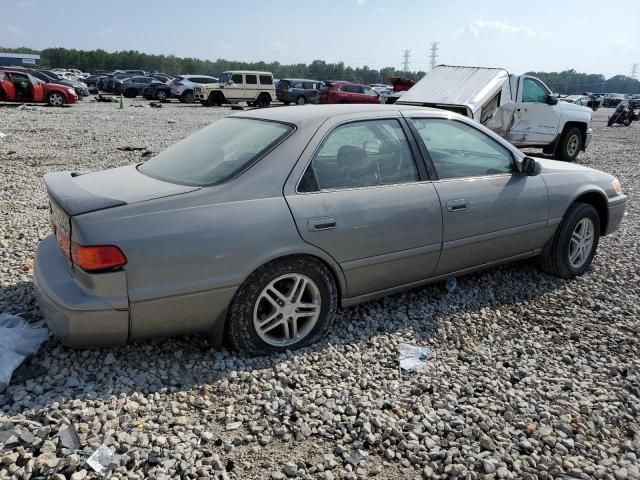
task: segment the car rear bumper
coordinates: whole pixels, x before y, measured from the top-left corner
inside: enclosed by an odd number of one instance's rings
[[[606,235],[618,230],[624,216],[625,209],[626,205],[626,195],[617,195],[614,199],[610,199],[608,205],[608,219],[607,226],[606,230],[604,234]]]
[[[54,335],[67,345],[76,347],[125,344],[129,336],[129,310],[115,310],[103,298],[87,292],[73,279],[65,264],[66,260],[61,255],[54,237],[50,235],[39,244],[36,254],[34,270],[34,291],[36,299],[47,324]]]

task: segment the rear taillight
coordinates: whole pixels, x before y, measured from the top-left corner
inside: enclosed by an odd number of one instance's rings
[[[83,246],[71,241],[71,259],[73,264],[86,271],[91,272],[96,272],[110,270],[122,267],[127,263],[126,258],[119,248],[114,246]]]
[[[127,262],[126,257],[118,247],[114,246],[84,246],[70,240],[66,234],[64,234],[60,228],[55,228],[55,235],[63,255],[75,265],[85,271],[94,273],[112,270],[123,267]]]

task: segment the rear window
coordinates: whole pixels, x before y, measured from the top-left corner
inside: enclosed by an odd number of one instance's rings
[[[139,171],[148,176],[173,183],[187,185],[204,186],[222,183],[237,175],[257,161],[293,131],[293,127],[284,123],[238,118],[225,118],[199,131],[167,149],[140,166]]]

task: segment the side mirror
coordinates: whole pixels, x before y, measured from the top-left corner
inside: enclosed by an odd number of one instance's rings
[[[548,105],[556,105],[558,102],[558,98],[557,96],[552,94],[548,94],[545,100]]]
[[[536,176],[541,173],[541,168],[539,163],[534,159],[530,157],[525,157],[522,161],[522,173],[528,176]]]

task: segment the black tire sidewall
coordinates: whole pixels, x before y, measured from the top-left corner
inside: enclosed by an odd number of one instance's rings
[[[307,103],[306,98],[303,96],[299,96],[296,101],[297,104],[299,105],[303,105]],[[302,102],[299,101],[303,100],[302,101]]]
[[[575,127],[570,127],[564,134],[561,141],[560,150],[561,148],[560,154],[561,158],[566,161],[574,161],[577,157],[582,147],[582,134],[580,130]],[[577,135],[579,144],[574,156],[569,155],[567,150],[568,146],[569,140],[573,135]]]
[[[258,269],[245,281],[236,294],[230,308],[225,331],[227,339],[236,349],[252,353],[265,353],[280,352],[297,349],[315,342],[327,333],[333,320],[337,306],[337,289],[331,272],[319,262],[311,258],[303,257],[297,257],[289,259],[271,262]],[[289,273],[296,273],[304,275],[314,281],[320,292],[321,300],[321,312],[316,324],[311,332],[297,343],[283,347],[273,346],[263,341],[258,335],[253,324],[253,312],[255,304],[262,290],[274,279]]]
[[[578,203],[571,207],[561,226],[555,247],[554,255],[558,255],[558,265],[562,271],[561,277],[569,278],[581,275],[589,269],[598,247],[600,234],[600,220],[597,212],[594,207],[588,204]],[[592,249],[586,262],[578,269],[573,268],[569,261],[569,249],[571,237],[575,228],[579,221],[586,217],[593,221],[594,229],[594,239]]]

